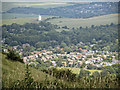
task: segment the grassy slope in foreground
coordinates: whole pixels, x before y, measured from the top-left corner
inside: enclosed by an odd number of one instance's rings
[[[56,24],[60,26],[68,26],[69,28],[76,27],[76,28],[82,26],[83,27],[87,27],[85,26],[90,27],[92,25],[102,25],[114,23],[114,24],[118,24],[118,14],[111,14],[107,15],[99,16],[95,17],[83,19],[75,18],[64,18],[52,19],[47,22],[51,22],[52,24]]]
[[[25,71],[26,67],[25,69],[25,64],[19,62],[15,62],[10,60],[7,60],[5,55],[2,54],[2,80],[4,83],[4,87],[9,88],[10,85],[15,81],[19,80],[23,80],[25,75]],[[44,81],[46,77],[47,74],[44,73],[33,68],[29,68],[31,72],[31,74],[34,80],[39,82],[40,81]],[[55,79],[53,77],[48,75],[48,80],[52,81],[53,80]]]

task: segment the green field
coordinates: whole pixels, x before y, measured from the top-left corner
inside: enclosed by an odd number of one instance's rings
[[[16,19],[10,19],[2,20],[2,26],[4,24],[9,25],[13,23],[16,23],[21,25],[25,23],[32,23],[30,22],[34,23],[37,22],[37,18],[18,18]]]
[[[20,3],[16,5],[28,7],[43,8],[52,8],[64,6],[74,5],[66,2],[44,2],[38,3],[34,2],[36,3],[28,3],[20,4]]]
[[[2,13],[2,17],[3,21],[4,19],[8,19],[19,18],[26,18],[31,17],[29,18],[34,17],[38,17],[38,15],[32,14],[22,14],[10,13],[4,13],[3,15]]]
[[[69,28],[76,27],[77,28],[81,26],[83,27],[87,27],[85,26],[90,27],[92,25],[102,25],[109,24],[113,23],[118,24],[118,14],[109,14],[111,15],[106,15],[94,17],[85,19],[73,18],[64,18],[52,19],[47,22],[51,22],[52,24],[56,24],[62,27],[63,26],[68,26]]]
[[[3,2],[2,5],[2,9],[4,12],[7,11],[12,8],[17,7],[28,7],[41,8],[53,8],[62,6],[66,6],[73,5],[73,3],[61,2]]]
[[[38,15],[22,14],[17,14],[11,13],[13,14],[5,13],[7,14],[3,14],[2,21],[2,26],[4,24],[9,25],[13,23],[22,24],[20,25],[27,23],[38,23],[37,18],[38,20]],[[51,17],[53,16],[42,15],[42,20],[46,19],[50,17]],[[16,17],[16,18],[15,19],[15,17]]]
[[[67,67],[69,68],[57,68],[60,69],[69,69],[70,70],[75,74],[79,75],[80,71],[80,68],[71,68]],[[93,73],[93,72],[98,71],[99,73],[103,70],[94,70],[84,69],[90,71],[92,73],[90,75],[94,74]]]
[[[70,28],[74,27],[77,28],[81,26],[83,27],[87,27],[85,26],[90,27],[92,25],[104,25],[114,23],[114,24],[118,24],[118,14],[112,14],[108,15],[101,16],[90,18],[84,19],[68,18],[63,18],[51,19],[47,22],[52,22],[50,23],[58,25],[62,27],[63,26],[68,26]],[[9,25],[13,23],[21,24],[28,23],[37,23],[38,15],[28,14],[17,14],[13,13],[9,14],[10,13],[7,13],[3,14],[2,20],[2,24],[6,24]],[[52,16],[42,15],[42,20],[47,19],[45,18],[54,17]],[[59,29],[56,31],[60,31],[59,32],[63,30],[64,29]],[[16,16],[16,20],[15,18]],[[67,28],[66,30],[68,30]]]

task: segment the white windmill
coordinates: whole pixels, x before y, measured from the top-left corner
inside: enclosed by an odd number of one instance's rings
[[[38,20],[41,21],[41,17],[40,14]]]

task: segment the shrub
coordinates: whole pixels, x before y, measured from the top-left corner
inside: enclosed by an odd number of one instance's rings
[[[19,55],[18,55],[12,50],[8,49],[9,52],[6,54],[8,59],[12,60],[13,61],[18,61],[23,63],[23,59],[21,59]]]

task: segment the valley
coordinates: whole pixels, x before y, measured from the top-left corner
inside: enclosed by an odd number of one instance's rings
[[[72,2],[38,2],[40,3],[32,2],[23,2],[19,3],[15,2],[4,2],[2,8],[3,8],[2,13],[2,24],[0,25],[2,28],[2,40],[1,38],[2,48],[0,54],[2,57],[2,82],[3,88],[33,88],[48,89],[79,88],[120,88],[119,80],[120,76],[120,71],[119,73],[120,68],[119,45],[119,34],[118,30],[120,26],[118,19],[120,11],[118,7],[119,2],[82,2],[78,3]]]

